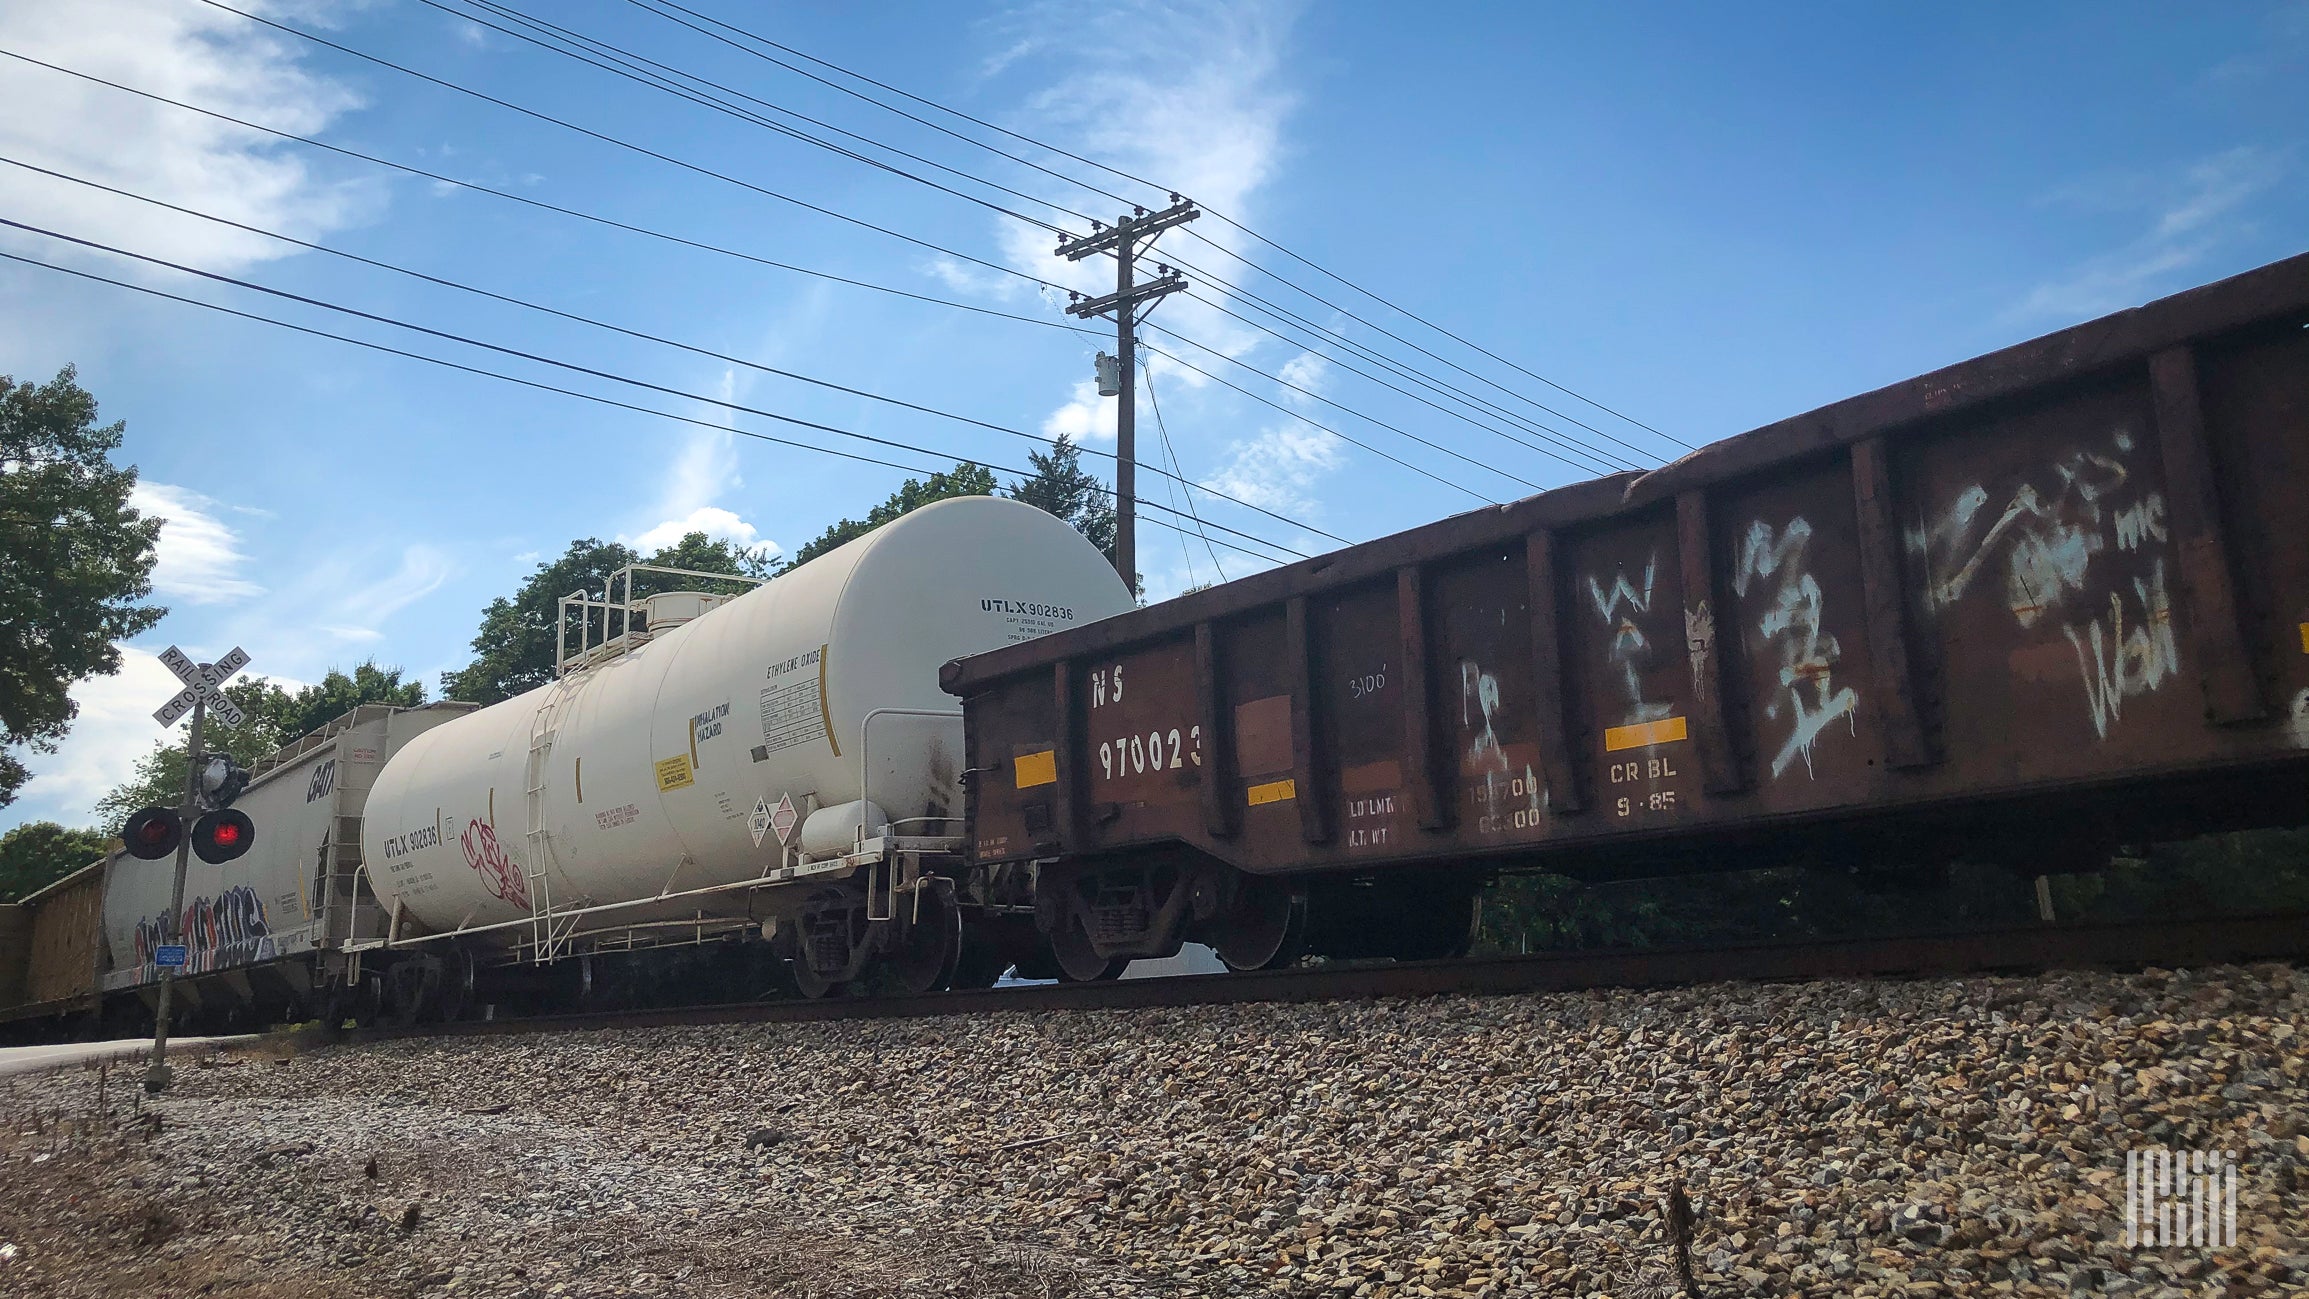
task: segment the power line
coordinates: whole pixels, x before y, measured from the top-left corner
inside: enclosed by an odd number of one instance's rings
[[[928,454],[943,454],[912,444],[871,436],[824,423],[683,390],[448,332],[302,295],[0,217],[2,225],[274,297],[603,380],[899,450]],[[1304,558],[1297,550],[1215,523],[1221,531]],[[1031,473],[974,457],[953,457],[1026,478]],[[420,355],[387,348],[401,355]],[[208,306],[193,299],[177,299]],[[251,315],[251,319],[272,319]]]
[[[1168,351],[1150,344],[1142,344],[1147,351],[1164,358],[1188,371],[1273,408],[1309,426],[1436,482],[1462,492],[1488,504],[1498,504],[1496,500],[1461,484],[1441,477],[1425,469],[1375,448],[1336,429],[1309,419],[1303,414],[1232,382],[1212,374]],[[1240,365],[1245,364],[1205,346],[1204,350]]]
[[[693,91],[656,73],[632,71],[631,65],[643,65],[807,122],[898,155],[1027,201],[1041,204],[1063,214],[1094,225],[1099,224],[1093,218],[1050,201],[897,148],[884,141],[831,125],[727,85],[643,56],[617,45],[584,35],[564,26],[531,16],[494,0],[463,0],[468,4],[487,12],[510,16],[512,20],[541,31],[553,32],[562,44],[554,44],[522,32],[514,31],[481,18],[474,18],[437,0],[418,0],[423,4],[541,48],[676,96],[688,102],[719,111],[743,121],[826,149],[839,155],[921,183],[938,191],[961,198],[1041,229],[1065,233],[1051,224],[954,189],[860,154],[854,150],[794,130],[750,112]],[[1520,424],[1550,441],[1567,446],[1578,446],[1603,467],[1604,472],[1615,472],[1630,466],[1617,458],[1577,439],[1523,417],[1448,384],[1442,384],[1385,357],[1335,331],[1306,319],[1197,268],[1189,267],[1234,295],[1330,337],[1395,373],[1436,393],[1477,406],[1490,407],[1498,416]],[[1449,416],[1500,435],[1542,454],[1554,454],[1449,408],[1404,392]],[[1305,343],[1285,336],[1271,327],[1229,312],[1244,323],[1273,335],[1294,346],[1307,347]],[[1342,363],[1343,367],[1403,394],[1401,389]],[[1645,454],[1621,440],[1582,424],[1593,432],[1640,454]],[[1565,461],[1584,473],[1597,466]],[[1541,405],[1543,410],[1574,423],[1580,422]],[[615,66],[593,56],[594,52],[627,66]],[[581,49],[563,48],[574,44],[588,47]],[[831,86],[821,78],[813,78]]]
[[[1170,460],[1173,472],[1170,477],[1183,480],[1183,470],[1173,444],[1167,432],[1167,426],[1162,415],[1152,379],[1152,369],[1142,370],[1147,387],[1150,405],[1155,416],[1161,442]],[[1210,539],[1205,533],[1203,539],[1219,581],[1223,582],[1227,580],[1214,550],[1210,550]],[[1195,512],[1192,494],[1190,490],[1185,495],[1186,503],[1199,531],[1201,524],[1200,515]],[[1191,556],[1188,561],[1191,580],[1193,576]],[[1182,534],[1182,551],[1186,550],[1184,538]],[[1170,483],[1166,478],[1166,492]]]
[[[1099,333],[1088,328],[992,310],[782,262],[525,196],[395,161],[186,102],[0,47],[1,56],[151,101],[390,170],[661,241],[881,293],[1003,319],[1079,333]],[[1305,421],[1342,441],[1436,482],[1488,502],[1491,498],[1329,427]],[[1179,365],[1301,420],[1304,416],[1235,384],[1216,378],[1168,353],[1162,353]],[[1282,380],[1174,332],[1174,336],[1276,383]],[[1364,419],[1360,412],[1331,400],[1332,405]]]
[[[1262,330],[1292,345],[1392,391],[1428,406],[1450,417],[1501,437],[1515,444],[1560,462],[1579,472],[1615,473],[1630,467],[1599,451],[1558,434],[1552,439],[1572,454],[1584,456],[1590,463],[1582,463],[1565,454],[1516,437],[1498,428],[1407,390],[1338,358],[1319,347],[1291,337],[1272,327],[1250,319],[1208,298],[1190,292],[1190,297],[1217,312],[1253,328]],[[1286,382],[1286,386],[1336,406],[1337,402]],[[1174,337],[1184,337],[1175,331],[1167,331]]]
[[[1341,332],[1274,303],[1178,258],[1173,261],[1234,297],[1330,339],[1403,378],[1447,398],[1487,411],[1561,445],[1576,446],[1611,465],[1611,472],[1638,466],[1585,440],[1503,406],[1455,384],[1449,383],[1387,356]],[[1514,398],[1611,442],[1646,463],[1657,461],[1654,453],[1529,398],[1501,388]],[[1306,346],[1259,322],[1244,320],[1248,324],[1299,346]],[[1456,418],[1468,420],[1456,411],[1445,411]]]
[[[287,24],[248,13],[216,0],[200,0],[205,4],[222,11],[235,14],[260,24],[395,71],[403,74],[548,123],[559,126],[591,138],[623,148],[711,178],[724,181],[763,195],[785,201],[810,210],[923,247],[1010,275],[1045,288],[1061,287],[1038,277],[917,238],[865,220],[751,183],[722,172],[677,158],[671,155],[600,132],[469,87],[437,77],[327,39]],[[1370,421],[1398,432],[1433,449],[1498,473],[1534,490],[1541,490],[1540,485],[1518,476],[1450,450],[1430,440],[1406,433],[1392,425],[1364,416]],[[783,129],[754,117],[740,113],[740,116],[775,129]],[[1466,417],[1442,407],[1436,408],[1461,419]],[[924,180],[924,183],[951,193],[957,192]],[[996,207],[996,210],[1014,216],[1021,215]],[[1587,467],[1574,465],[1585,473]],[[721,106],[734,113],[739,111]],[[691,102],[705,102],[693,98]],[[1038,226],[1046,223],[1034,222]],[[1478,427],[1489,427],[1478,423]],[[1131,499],[1127,494],[1124,499]],[[1180,336],[1173,332],[1174,337]]]
[[[410,278],[814,386],[1044,444],[1050,440],[1033,433],[769,365],[567,311],[225,218],[0,155],[0,163],[59,179]],[[1352,544],[1347,539],[1205,486],[1210,495],[1341,544]],[[279,291],[195,270],[198,274],[273,294]],[[1092,454],[1114,459],[1115,453],[1084,447]],[[129,256],[140,255],[95,244],[88,245]],[[71,240],[72,237],[42,230],[37,232]],[[20,224],[0,218],[0,224]]]
[[[832,457],[922,474],[939,472],[931,470],[672,413],[478,367],[262,315],[0,250],[0,258],[312,336],[584,401]],[[824,426],[815,426],[847,436],[930,455],[941,454],[930,450],[887,441]],[[960,463],[973,464],[1024,476],[1022,471],[967,457],[954,457]],[[1221,540],[1219,546],[1274,563],[1274,557]],[[1257,544],[1300,558],[1308,557],[1280,545],[1240,533]],[[1160,519],[1150,518],[1145,521],[1181,532],[1182,528]]]
[[[466,0],[478,8],[551,35],[552,41],[508,28],[433,0],[417,2],[460,19],[698,104],[968,201],[1001,214],[1055,232],[1062,228],[944,185],[817,136],[736,107],[673,80],[679,78],[736,97],[936,169],[1070,215],[1080,216],[1047,201],[941,164],[684,71],[487,0]],[[645,65],[660,71],[641,71],[634,65]]]
[[[1502,357],[1332,272],[1222,213],[1210,212],[1219,220],[1332,280],[1420,324],[1534,380],[1689,450],[1696,449],[1693,445]],[[1204,240],[1250,265],[1255,265],[1212,241]]]
[[[784,262],[567,207],[406,164],[259,123],[45,61],[0,46],[1,56],[213,119],[401,173],[677,245],[832,282],[976,314],[1077,333],[1100,333],[1089,328],[959,302]]]
[[[902,89],[669,0],[627,0],[639,8],[899,116],[1117,202],[1130,200],[940,125],[663,12],[673,10],[753,41],[1019,142],[1163,193],[1170,187]],[[1229,226],[1354,292],[1533,380],[1688,450],[1688,443],[1505,358],[1332,271],[1242,223],[1205,205],[1204,209]],[[1199,232],[1194,237],[1296,291],[1519,400],[1531,400],[1407,341],[1346,309],[1333,304]],[[1578,424],[1571,416],[1551,412]]]
[[[352,48],[280,22],[242,11],[216,0],[198,0],[208,6],[426,82],[583,135],[587,137],[862,228],[1034,284],[1039,287],[1064,291],[1064,287],[1018,270],[955,250],[674,156],[503,99]]]

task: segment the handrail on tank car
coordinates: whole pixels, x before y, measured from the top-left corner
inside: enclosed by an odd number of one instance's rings
[[[557,609],[555,678],[561,677],[573,667],[591,666],[587,661],[595,652],[623,642],[628,648],[648,638],[646,626],[637,633],[632,626],[637,603],[633,598],[633,576],[638,572],[762,586],[772,579],[639,563],[624,565],[606,578],[601,596],[597,601],[589,589],[582,588],[560,597]],[[567,629],[570,609],[574,604],[580,612],[580,643],[574,655],[567,653]],[[597,647],[590,642],[591,613],[595,608],[604,612],[604,641]],[[611,637],[609,614],[612,610],[625,614],[623,630]],[[617,599],[612,593],[622,581],[623,599]]]

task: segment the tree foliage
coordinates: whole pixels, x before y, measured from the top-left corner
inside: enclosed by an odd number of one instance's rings
[[[1028,458],[1035,472],[1008,489],[1010,498],[1035,506],[1071,524],[1111,561],[1114,557],[1118,525],[1114,498],[1099,478],[1081,467],[1081,451],[1066,435],[1060,435],[1049,452],[1031,451]]]
[[[203,722],[203,751],[225,753],[242,766],[249,765],[362,704],[380,703],[409,708],[426,703],[423,681],[403,680],[400,667],[381,667],[372,660],[361,663],[349,674],[333,667],[319,683],[291,692],[267,678],[253,678],[226,685],[224,692],[247,716],[243,725],[231,728],[211,719]],[[179,723],[176,738],[156,746],[139,760],[131,779],[100,798],[94,810],[100,825],[117,830],[132,812],[149,805],[175,805],[182,800],[186,778],[189,720]]]
[[[951,471],[931,474],[926,480],[906,479],[897,492],[868,511],[864,520],[844,518],[787,557],[776,571],[784,573],[915,510],[938,501],[956,497],[994,494],[998,483],[992,471],[982,466],[960,461]]]
[[[645,557],[626,545],[587,537],[572,542],[561,557],[538,565],[511,598],[496,598],[484,609],[480,628],[470,645],[477,657],[467,667],[442,674],[443,697],[493,705],[552,680],[562,597],[582,590],[596,599],[604,599],[611,574],[633,563],[750,577],[767,577],[770,565],[764,558],[727,540],[711,540],[704,532],[693,532]],[[699,581],[645,573],[636,577],[634,598],[669,590],[694,588]],[[597,639],[604,631],[598,624],[592,629]]]
[[[111,838],[98,830],[69,829],[52,821],[22,823],[0,836],[0,904],[13,903],[104,857]]]
[[[122,439],[124,424],[96,425],[97,405],[68,365],[48,384],[22,383],[0,375],[0,557],[0,721],[0,806],[11,802],[29,773],[10,749],[53,751],[78,711],[68,692],[79,681],[119,671],[118,642],[150,629],[167,611],[137,602],[148,595],[161,520],[144,518],[127,503],[137,472],[110,462]]]

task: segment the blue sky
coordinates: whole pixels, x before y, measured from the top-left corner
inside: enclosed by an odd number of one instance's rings
[[[685,0],[695,10],[1176,190],[1486,349],[1694,445],[2051,329],[2301,251],[2309,242],[2309,4],[1848,7],[1603,6],[762,4]],[[153,654],[173,641],[204,657],[242,643],[264,673],[299,682],[373,655],[428,679],[463,663],[482,606],[576,536],[654,540],[695,524],[751,544],[794,546],[888,494],[903,473],[732,436],[729,424],[937,469],[962,456],[1022,465],[1028,442],[554,319],[0,165],[0,216],[696,394],[701,401],[624,389],[12,231],[0,250],[633,402],[716,426],[671,422],[468,376],[13,263],[0,263],[0,372],[39,380],[74,362],[144,474],[143,503],[168,518],[157,585],[171,616],[128,650],[124,673],[81,687],[82,722],[1,819],[74,822],[157,736],[148,714],[170,690]],[[1088,387],[1097,338],[919,303],[609,229],[273,139],[10,59],[0,59],[0,156],[723,353],[1037,434],[1074,430],[1111,449],[1111,408]],[[192,0],[23,0],[0,11],[0,48],[433,172],[792,265],[1064,324],[1056,297],[1005,276],[364,63]],[[1592,474],[1375,385],[1305,347],[1178,298],[1158,309],[1148,340],[1269,399],[1265,405],[1158,359],[1151,380],[1185,477],[1306,526],[1199,496],[1209,518],[1303,552],[1373,536]],[[1018,272],[1099,290],[1110,264],[1054,262],[1048,232],[496,34],[416,0],[234,2],[352,47]],[[514,4],[586,35],[1103,220],[1116,203],[935,133],[672,24],[630,0]],[[1528,396],[1659,459],[1680,448],[1451,342],[1206,217],[1193,229],[1355,314],[1341,314],[1179,232],[1160,249],[1404,363],[1618,454],[1626,449],[1520,402]],[[1213,577],[1203,544],[1142,527],[1140,563],[1155,598]],[[714,403],[732,401],[930,449],[901,455],[778,426]],[[1010,140],[1000,144],[1133,199],[1163,197]],[[1371,330],[1375,323],[1521,395],[1509,397]],[[1351,408],[1350,414],[1256,376],[1254,368]],[[1202,273],[1202,296],[1254,315]],[[1142,392],[1142,459],[1159,446]],[[1221,550],[1230,577],[1257,565]]]

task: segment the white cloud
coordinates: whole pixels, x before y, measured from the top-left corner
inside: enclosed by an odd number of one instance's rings
[[[216,516],[217,502],[188,489],[147,480],[139,482],[130,495],[130,504],[148,517],[164,518],[152,580],[156,595],[167,602],[196,605],[233,602],[264,594],[265,588],[241,575],[249,561],[238,534]]]
[[[1327,359],[1310,352],[1302,352],[1285,364],[1279,372],[1279,377],[1291,387],[1285,389],[1285,400],[1302,407],[1316,404],[1311,394],[1321,395],[1330,364]]]
[[[1052,79],[1030,95],[1016,123],[1027,132],[1128,171],[1178,186],[1181,194],[1236,219],[1248,220],[1255,193],[1272,175],[1283,155],[1283,129],[1298,101],[1288,87],[1289,42],[1302,5],[1294,0],[1143,0],[1091,10],[1050,0],[1013,10],[1002,21],[1002,51],[986,64],[986,77],[1047,75]],[[998,227],[1007,264],[1091,296],[1113,290],[1113,261],[1101,255],[1071,263],[1055,255],[1047,233],[1011,221]],[[1265,337],[1193,298],[1175,295],[1163,303],[1157,321],[1229,357],[1244,357]],[[1200,240],[1230,241],[1232,229],[1208,218],[1163,235],[1146,261],[1161,264],[1172,253],[1225,277],[1236,262]],[[1112,403],[1096,400],[1093,386],[1076,380],[1067,399],[1046,418],[1043,431],[1093,439],[1112,436]],[[1202,375],[1148,355],[1167,391],[1208,384]],[[1223,300],[1224,292],[1189,270],[1200,295]],[[1108,221],[1122,213],[1095,206],[1084,209]],[[970,278],[946,274],[949,285],[967,290]],[[1219,363],[1182,349],[1201,368]],[[1178,348],[1173,341],[1150,334],[1150,344]],[[1119,183],[1104,175],[1091,178],[1108,190]]]
[[[1075,384],[1071,399],[1045,419],[1041,430],[1045,436],[1055,439],[1063,434],[1077,442],[1113,442],[1117,435],[1118,404],[1116,398],[1099,396],[1096,380],[1082,380]]]
[[[327,181],[272,137],[41,68],[16,63],[0,79],[0,154],[308,240],[359,219],[382,195],[373,185]],[[179,0],[76,0],[0,5],[0,46],[72,69],[301,134],[315,134],[359,102],[349,88],[300,68],[293,40],[220,10]],[[274,241],[11,167],[0,167],[0,202],[17,220],[219,270],[234,270],[296,251]],[[75,255],[41,236],[11,233],[6,245],[45,259],[123,265],[101,254]]]
[[[622,540],[645,554],[678,543],[685,534],[704,531],[710,539],[725,540],[743,549],[759,554],[783,554],[782,546],[761,536],[756,528],[731,511],[719,507],[703,506],[680,518],[663,521],[635,537]]]
[[[1312,490],[1320,478],[1340,467],[1345,443],[1335,435],[1296,419],[1230,445],[1227,465],[1206,481],[1211,488],[1249,504],[1277,512],[1310,515],[1321,512]]]
[[[2057,192],[2055,200],[2094,210],[2145,209],[2151,218],[2145,232],[2120,249],[2080,262],[2059,276],[2036,284],[2008,314],[2022,320],[2041,318],[2084,319],[2134,305],[2172,287],[2171,280],[2206,260],[2251,225],[2243,209],[2286,176],[2291,160],[2288,154],[2244,145],[2197,161],[2176,177],[2152,180],[2137,176],[2110,177]]]
[[[118,643],[122,661],[120,672],[79,682],[69,693],[80,709],[57,752],[22,754],[32,776],[18,802],[0,813],[11,820],[54,820],[69,826],[88,826],[95,801],[131,777],[138,759],[172,734],[161,731],[151,714],[182,688],[154,652]],[[182,648],[203,662],[230,646],[186,644]],[[292,692],[305,683],[267,672],[261,674]]]

